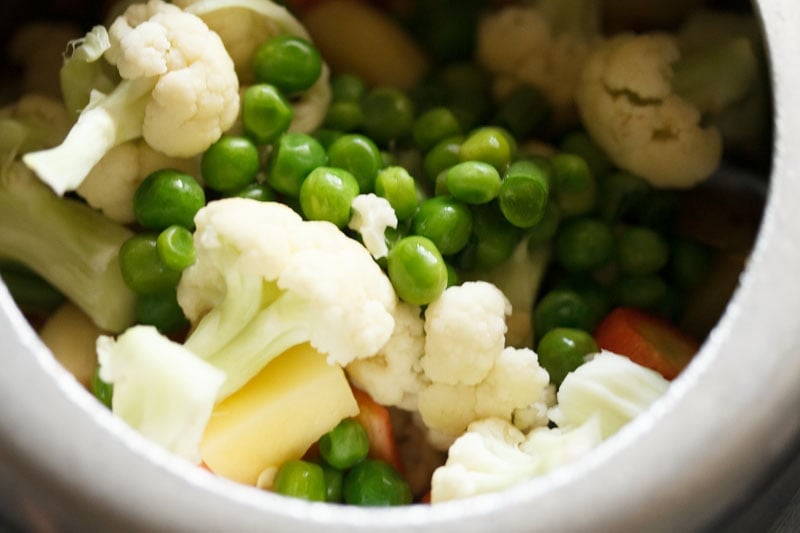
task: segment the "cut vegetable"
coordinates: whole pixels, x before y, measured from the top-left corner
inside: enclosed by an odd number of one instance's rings
[[[388,409],[374,401],[368,394],[357,389],[353,389],[353,394],[358,404],[360,410],[356,418],[364,427],[367,433],[370,443],[369,457],[386,461],[402,474],[404,470],[404,464],[397,445]]]
[[[699,349],[699,343],[663,319],[632,308],[617,308],[610,313],[596,329],[595,336],[598,346],[602,349],[626,356],[637,363],[658,372],[667,379],[674,379],[689,362]]]
[[[341,367],[327,364],[325,357],[307,344],[303,344],[287,351],[275,359],[243,387],[215,407],[199,447],[203,460],[215,474],[254,486],[260,474],[267,468],[280,466],[287,461],[301,458],[308,448],[343,419],[358,414],[358,407]]]

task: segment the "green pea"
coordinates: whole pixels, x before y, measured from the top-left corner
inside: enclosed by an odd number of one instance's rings
[[[157,235],[147,233],[135,235],[124,242],[120,248],[119,255],[119,262],[123,279],[130,289],[139,294],[147,294],[160,292],[174,288],[180,279],[181,271],[172,269],[166,266],[160,258],[157,248]]]
[[[345,170],[339,168],[325,167],[318,167],[309,174],[300,186],[299,199],[301,210],[307,220],[326,220],[341,228],[345,227],[350,219],[352,201],[359,193],[359,186],[354,176]]]
[[[289,97],[309,89],[319,78],[322,71],[322,59],[319,51],[311,42],[296,36],[284,34],[269,39],[257,48],[253,60],[253,66],[255,77],[258,82],[272,84]]]
[[[345,503],[352,505],[369,506],[390,506],[411,504],[412,494],[408,482],[389,464],[383,461],[372,459],[368,459],[352,467],[345,475],[343,482],[343,494]]]
[[[536,337],[540,339],[548,332],[559,327],[573,328],[588,331],[593,330],[594,326],[592,310],[584,298],[576,292],[571,290],[555,289],[548,292],[535,304],[533,312],[533,326]]]
[[[326,492],[326,502],[333,503],[341,503],[343,500],[342,487],[343,483],[344,473],[340,470],[323,463],[320,465],[323,470]]]
[[[549,104],[539,88],[524,84],[516,89],[504,99],[500,103],[494,118],[494,122],[504,128],[517,138],[527,138],[535,131],[543,127],[549,119],[551,112]]]
[[[112,407],[113,389],[113,384],[103,381],[100,377],[100,366],[96,366],[92,374],[90,382],[90,390],[97,400],[110,409]]]
[[[389,252],[387,263],[389,277],[397,294],[402,300],[415,305],[425,305],[437,299],[446,287],[448,278],[446,265],[439,251],[431,240],[421,236],[408,236],[399,240]]]
[[[223,135],[220,139],[209,147],[201,156],[201,173],[206,186],[216,191],[223,192],[228,192],[240,189],[254,181],[260,168],[260,158],[258,150],[254,143],[248,138],[243,136]]]
[[[426,152],[442,140],[461,134],[461,127],[456,117],[451,110],[445,107],[436,107],[425,112],[418,117],[415,121],[412,130],[412,136],[417,147],[421,150]]]
[[[597,344],[592,336],[586,331],[574,328],[566,328],[558,327],[550,330],[542,336],[537,345],[537,352],[540,365],[548,371],[551,383],[559,386],[568,373],[573,371],[583,364],[586,356],[599,351]]]
[[[436,79],[443,89],[448,107],[452,110],[461,123],[462,129],[466,131],[487,120],[487,117],[493,106],[490,82],[490,77],[487,72],[478,65],[472,62],[457,62],[442,67],[436,75]]]
[[[469,134],[461,145],[459,157],[461,161],[479,161],[490,164],[499,172],[504,172],[509,163],[513,160],[516,150],[516,146],[512,136],[502,128],[486,126],[478,129]]]
[[[318,140],[304,133],[285,133],[280,137],[268,162],[266,181],[272,189],[295,199],[299,194],[302,183],[311,171],[318,167],[326,165],[328,158],[325,150]]]
[[[344,73],[334,76],[331,80],[332,101],[336,102],[343,101],[354,102],[358,102],[362,99],[366,92],[366,86],[362,79],[356,75]]]
[[[528,238],[528,246],[531,251],[552,241],[559,229],[561,218],[560,210],[553,201],[549,201],[546,205],[541,219],[533,226],[527,230],[526,234]]]
[[[193,238],[193,234],[183,226],[173,225],[163,230],[158,236],[156,242],[156,248],[160,259],[168,268],[179,271],[183,270],[195,262],[195,254]]]
[[[197,180],[188,174],[173,169],[162,169],[152,173],[146,177],[134,193],[133,204],[135,218],[139,224],[148,229],[159,231],[176,224],[190,229],[194,229],[194,218],[197,212],[205,205],[206,199],[204,190]]]
[[[319,447],[320,453],[325,462],[331,466],[343,470],[349,468],[366,458],[369,451],[370,441],[364,428],[355,418],[346,418],[339,422],[334,428],[319,439]]]
[[[670,268],[672,282],[677,287],[684,289],[696,288],[706,281],[710,272],[712,255],[709,247],[694,239],[684,237],[675,239],[672,244],[672,254]]]
[[[658,272],[667,264],[669,257],[669,248],[665,239],[654,230],[644,227],[627,227],[617,236],[617,261],[622,272],[629,274],[648,274]]]
[[[472,214],[469,208],[463,203],[454,198],[443,196],[438,196],[422,201],[412,220],[411,232],[429,239],[434,243],[442,255],[451,255],[457,253],[466,245],[472,232]]]
[[[414,122],[415,111],[413,102],[406,94],[397,88],[385,86],[380,86],[372,89],[365,95],[361,102],[363,114],[363,130],[378,144],[385,145],[392,141],[403,139],[411,133]]]
[[[175,287],[164,291],[148,294],[142,294],[138,296],[135,310],[137,323],[155,326],[163,335],[183,330],[189,327],[189,323],[177,301],[177,297]]]
[[[667,295],[668,287],[663,278],[656,274],[644,274],[642,275],[629,275],[620,277],[612,287],[612,293],[617,305],[633,307],[646,310],[652,310],[657,307],[664,297]]]
[[[324,472],[320,465],[301,460],[291,460],[281,465],[276,474],[273,484],[273,491],[283,495],[313,501],[326,501],[326,486]]]
[[[508,260],[511,256],[522,238],[522,232],[506,220],[496,203],[492,203],[472,206],[473,218],[473,237],[460,255],[459,264],[466,270],[489,270]]]
[[[498,201],[500,209],[508,221],[518,228],[530,228],[538,224],[544,218],[549,196],[549,178],[545,167],[528,160],[521,160],[511,164],[505,174],[498,195]]]
[[[260,183],[251,183],[240,190],[235,192],[233,196],[260,201],[275,201],[277,197],[274,191],[264,184]]]
[[[440,141],[426,153],[423,162],[424,175],[433,184],[437,178],[443,171],[460,162],[460,150],[463,140],[463,136],[454,136]]]
[[[262,145],[272,143],[288,130],[293,117],[293,110],[290,103],[275,86],[261,83],[249,86],[244,92],[242,100],[242,122],[245,133],[257,143]]]
[[[625,172],[615,172],[605,176],[598,186],[597,210],[600,217],[610,222],[615,221],[629,221],[632,214],[649,193],[650,185],[642,179],[632,174]]]
[[[382,166],[382,160],[380,151],[375,143],[369,138],[360,134],[345,134],[335,140],[328,148],[329,165],[346,170],[354,176],[362,193],[373,192],[378,171]]]
[[[598,219],[581,217],[563,223],[555,237],[555,258],[563,267],[572,272],[585,272],[599,268],[607,264],[611,260],[614,253],[614,237],[611,227],[606,223]]]
[[[580,157],[573,154],[560,153],[553,155],[550,159],[552,171],[552,187],[555,200],[565,218],[589,213],[595,207],[597,192],[597,188],[595,180],[587,163]]]
[[[391,205],[400,221],[408,220],[413,216],[417,209],[418,201],[418,197],[415,180],[403,166],[390,166],[380,170],[377,175],[375,183],[375,191],[377,195],[385,198]]]
[[[458,272],[454,266],[449,263],[446,264],[447,269],[448,279],[447,283],[447,287],[456,286],[461,283],[460,276]]]
[[[650,189],[646,195],[635,206],[632,217],[638,224],[652,228],[664,234],[669,233],[673,228],[678,218],[680,209],[680,201],[676,193],[672,191],[657,189]]]
[[[612,171],[614,166],[608,156],[591,138],[585,131],[579,130],[565,135],[560,144],[561,151],[579,156],[586,162],[594,176],[599,177],[604,177]]]
[[[359,128],[362,124],[364,118],[362,108],[358,102],[346,101],[334,101],[329,105],[323,124],[324,127],[344,132],[350,132]]]
[[[587,324],[591,325],[590,330],[607,315],[611,308],[611,297],[607,288],[592,278],[581,274],[568,276],[553,285],[553,290],[558,289],[571,291],[575,293],[584,301],[588,308],[588,317]]]
[[[345,133],[338,130],[327,128],[319,128],[310,134],[327,150],[334,141],[341,137]]]
[[[501,186],[501,177],[496,168],[490,164],[480,161],[466,161],[457,164],[446,171],[446,184],[448,192],[454,197],[468,204],[484,204],[496,198]]]

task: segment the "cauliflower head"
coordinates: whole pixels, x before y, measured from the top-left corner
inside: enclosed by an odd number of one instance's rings
[[[628,33],[616,36],[599,47],[586,62],[576,94],[578,109],[588,133],[618,167],[640,176],[658,188],[688,188],[710,176],[718,167],[722,152],[721,136],[716,128],[703,126],[701,112],[691,103],[674,92],[671,81],[673,64],[681,58],[676,38],[667,34],[657,33],[638,35]]]
[[[352,215],[347,227],[361,234],[364,245],[376,259],[388,256],[388,247],[384,236],[387,228],[397,228],[398,220],[395,211],[387,200],[372,193],[357,195],[351,203]]]

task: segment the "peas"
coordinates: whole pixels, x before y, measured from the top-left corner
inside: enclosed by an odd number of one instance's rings
[[[261,183],[251,183],[235,193],[234,196],[260,201],[275,201],[277,198],[273,190]]]
[[[357,181],[361,193],[373,192],[378,171],[382,166],[382,159],[380,151],[374,142],[369,138],[360,134],[345,134],[333,141],[328,150],[329,165],[343,169],[352,174]]]
[[[509,223],[501,213],[496,203],[473,206],[473,239],[461,255],[462,266],[469,270],[490,270],[508,259],[513,253],[521,238],[521,231]]]
[[[173,270],[181,271],[194,263],[195,259],[195,254],[193,236],[191,232],[183,226],[174,225],[167,228],[160,233],[156,240],[156,247],[158,255],[165,266]]]
[[[586,331],[574,328],[564,328],[558,327],[548,331],[541,338],[537,346],[537,351],[540,365],[548,371],[552,383],[559,386],[568,373],[583,365],[585,356],[599,351],[597,344],[591,335]]]
[[[628,227],[621,232],[617,239],[617,261],[622,272],[629,274],[647,274],[654,273],[660,270],[668,263],[669,251],[666,241],[658,233],[651,229],[643,227]]]
[[[320,438],[319,443],[320,454],[326,463],[341,470],[349,468],[365,459],[369,451],[369,441],[366,431],[356,419],[348,418],[343,420],[335,427]]]
[[[494,122],[507,130],[517,138],[526,138],[537,129],[545,125],[550,116],[550,107],[541,90],[533,86],[524,85],[517,88],[501,102],[494,118]]]
[[[458,252],[468,243],[472,230],[472,213],[466,205],[452,198],[441,195],[422,201],[412,221],[411,233],[429,238],[443,255],[450,255]]]
[[[529,249],[533,250],[551,241],[556,234],[559,228],[561,217],[560,211],[554,202],[548,202],[545,207],[542,217],[536,224],[527,230],[528,242]]]
[[[436,179],[439,174],[461,161],[459,155],[463,136],[453,136],[440,141],[426,153],[423,162],[424,173],[427,179],[432,182]]]
[[[335,101],[330,104],[323,123],[324,127],[337,130],[344,132],[350,132],[359,128],[363,122],[363,112],[359,103],[350,101]]]
[[[138,294],[150,294],[164,291],[175,287],[180,279],[181,271],[171,269],[165,265],[161,259],[157,250],[157,235],[145,233],[135,235],[123,243],[119,252],[119,259],[122,276],[128,287]]]
[[[654,189],[650,189],[646,195],[636,204],[632,217],[638,224],[652,228],[663,233],[666,233],[673,228],[678,217],[680,205],[678,198],[674,192],[670,191]]]
[[[581,217],[583,218],[573,219],[562,225],[555,238],[555,256],[557,260],[563,267],[572,272],[586,272],[604,266],[612,259],[614,252],[614,237],[610,226],[601,220]]]
[[[406,169],[400,166],[390,166],[379,171],[375,183],[375,191],[377,195],[386,198],[394,209],[398,219],[401,221],[410,219],[417,210],[418,200],[418,196],[416,188],[416,182]]]
[[[516,149],[513,139],[509,133],[498,127],[482,127],[468,135],[460,147],[460,161],[479,161],[490,164],[500,172],[504,171],[515,155]]]
[[[113,384],[103,381],[100,377],[100,366],[96,366],[92,374],[90,382],[90,389],[93,395],[104,405],[109,409],[112,407],[113,389]]]
[[[501,184],[501,178],[496,168],[489,164],[479,161],[465,161],[450,168],[446,173],[446,183],[447,189],[452,196],[466,203],[473,204],[484,204],[494,199],[499,192]]]
[[[252,85],[245,90],[242,100],[242,122],[245,133],[257,143],[262,145],[272,143],[288,130],[293,117],[293,111],[291,105],[288,101],[275,86],[261,83]]]
[[[554,197],[564,217],[571,217],[589,213],[595,207],[596,195],[596,185],[595,180],[587,163],[581,157],[571,154],[562,153],[551,156],[550,160],[552,171]]]
[[[363,114],[363,129],[376,143],[385,145],[391,141],[402,139],[410,134],[413,128],[415,111],[413,102],[407,95],[398,89],[386,86],[381,86],[372,89],[366,94],[361,102]]]
[[[368,459],[352,467],[345,475],[343,482],[343,494],[345,503],[353,505],[370,506],[384,506],[405,505],[411,503],[412,499],[411,489],[405,479],[389,464],[383,461]]]
[[[534,308],[533,320],[534,332],[537,337],[541,339],[546,333],[556,328],[565,327],[589,331],[593,330],[594,326],[592,310],[584,298],[576,292],[572,290],[555,289],[545,294],[537,303]]]
[[[326,492],[326,501],[332,503],[339,503],[343,501],[342,489],[344,473],[340,470],[323,463],[320,465],[323,470]]]
[[[276,144],[267,166],[267,182],[273,190],[293,198],[298,197],[302,183],[311,171],[318,167],[326,165],[328,158],[325,150],[320,142],[309,135],[301,133],[284,133]]]
[[[302,460],[292,460],[283,464],[279,469],[274,479],[273,488],[274,492],[288,496],[314,501],[325,501],[327,492],[326,484],[323,469],[320,465]]]
[[[579,156],[586,162],[594,176],[599,177],[604,177],[613,170],[613,164],[610,160],[605,152],[597,145],[585,131],[575,131],[568,134],[562,139],[560,147],[562,151]]]
[[[602,219],[609,221],[629,220],[631,215],[647,196],[650,190],[650,185],[642,179],[632,174],[625,172],[616,172],[606,176],[602,181],[599,187],[598,211]]]
[[[359,102],[366,92],[366,87],[362,79],[355,75],[345,73],[334,76],[331,81],[332,100],[335,102],[343,101],[354,102]]]
[[[389,277],[397,294],[402,300],[415,305],[426,305],[439,297],[446,287],[448,278],[446,265],[439,251],[431,240],[421,236],[408,236],[399,240],[390,251],[387,260]]]
[[[279,35],[268,40],[257,48],[253,60],[253,67],[256,80],[262,83],[272,84],[288,96],[292,96],[308,89],[319,79],[322,71],[322,58],[316,47],[307,40],[291,35]]]
[[[645,274],[643,275],[635,275],[623,276],[616,281],[612,287],[612,292],[617,305],[624,306],[634,307],[647,310],[652,310],[656,308],[662,300],[667,296],[669,288],[663,278],[655,274]]]
[[[260,157],[257,147],[249,138],[241,136],[224,135],[204,152],[201,158],[201,172],[205,185],[214,190],[221,192],[228,192],[240,189],[254,181],[260,167]]]
[[[545,214],[549,196],[549,181],[547,173],[543,166],[531,161],[522,160],[511,164],[505,174],[498,193],[498,200],[500,209],[507,220],[516,227],[525,228],[531,228],[540,222]]]
[[[190,229],[194,229],[194,215],[205,205],[206,199],[204,190],[195,178],[185,173],[170,169],[162,169],[152,173],[145,178],[134,194],[133,203],[134,212],[137,222],[146,228],[159,231],[176,224]]]
[[[303,182],[300,188],[299,195],[300,206],[304,216],[309,220],[326,220],[341,228],[346,226],[350,218],[352,200],[359,194],[359,186],[352,174],[340,168],[318,167],[309,174]]]
[[[189,327],[189,323],[177,301],[176,288],[166,289],[166,290],[150,294],[142,294],[138,296],[135,310],[137,323],[155,326],[163,334],[169,334]]]
[[[456,117],[451,110],[445,107],[437,107],[427,111],[418,117],[414,123],[412,130],[412,136],[417,147],[421,150],[426,152],[438,143],[444,139],[459,135],[461,134],[461,127]]]
[[[672,253],[670,271],[673,284],[679,288],[690,289],[697,287],[706,280],[711,269],[711,252],[709,248],[698,241],[688,238],[677,238],[672,244]]]

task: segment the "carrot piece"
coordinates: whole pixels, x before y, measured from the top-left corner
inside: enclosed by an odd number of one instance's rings
[[[628,357],[636,363],[656,371],[669,380],[674,379],[698,351],[700,346],[697,341],[660,317],[633,308],[617,308],[607,315],[595,330],[595,340],[600,348]]]
[[[404,466],[391,423],[390,416],[388,409],[374,401],[368,394],[353,387],[353,393],[360,410],[356,418],[366,430],[370,443],[369,457],[382,460],[387,462],[400,472],[404,472]]]

